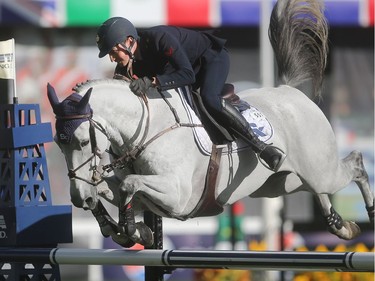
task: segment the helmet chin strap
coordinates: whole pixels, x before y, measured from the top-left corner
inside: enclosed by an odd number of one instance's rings
[[[133,39],[130,44],[128,48],[124,43],[120,43],[120,44],[124,49],[126,53],[128,53],[129,56],[131,60],[135,60],[135,56],[132,51],[132,49],[136,41],[137,40]]]
[[[128,77],[132,80],[134,80],[133,72],[132,67],[133,59],[130,59],[127,65],[127,73]]]
[[[127,65],[127,73],[129,77],[129,78],[133,80],[133,77],[132,64],[135,59],[135,56],[133,52],[132,53],[132,49],[136,41],[137,40],[133,39],[128,47],[123,43],[120,44],[124,49],[127,54],[129,55],[130,59]]]

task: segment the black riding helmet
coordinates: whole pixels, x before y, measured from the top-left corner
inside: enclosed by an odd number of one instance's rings
[[[112,48],[118,44],[122,44],[126,38],[130,36],[138,40],[138,34],[133,24],[128,20],[124,18],[120,17],[114,17],[105,21],[98,29],[96,39],[97,45],[99,49],[99,58],[106,56],[110,52]]]

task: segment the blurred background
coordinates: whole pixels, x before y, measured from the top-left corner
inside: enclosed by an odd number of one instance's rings
[[[131,20],[139,29],[162,24],[175,25],[196,29],[215,29],[218,36],[227,39],[227,46],[231,56],[231,67],[228,81],[235,84],[237,91],[248,88],[259,87],[264,83],[264,68],[262,56],[263,43],[261,39],[262,13],[262,0],[6,0],[0,0],[0,41],[14,38],[16,43],[17,92],[20,103],[40,103],[43,121],[54,123],[54,117],[46,96],[46,83],[51,83],[55,88],[61,100],[72,92],[71,88],[77,83],[91,79],[112,77],[115,65],[111,64],[108,57],[99,60],[95,39],[97,27],[111,16],[122,16]],[[324,220],[312,196],[307,193],[298,193],[278,200],[244,199],[218,217],[194,219],[186,222],[164,220],[164,248],[205,249],[252,249],[346,251],[374,251],[374,229],[369,223],[362,197],[357,187],[353,185],[333,195],[335,209],[346,219],[355,220],[363,230],[362,236],[353,241],[343,241],[326,232]],[[374,186],[374,0],[325,0],[326,14],[330,27],[330,52],[322,100],[319,105],[330,121],[336,134],[341,156],[345,157],[349,152],[355,149],[362,151],[372,187]],[[142,267],[61,266],[63,280],[144,280]],[[102,238],[96,222],[88,212],[74,208],[73,213],[74,244],[61,247],[116,248],[111,240]],[[70,204],[69,185],[64,158],[55,144],[49,143],[46,147],[52,194],[54,204]],[[179,269],[166,277],[170,280],[266,280],[262,273],[245,271],[183,270]],[[373,280],[375,275],[366,273],[354,274],[336,273],[324,274],[286,272],[273,274],[271,280]],[[272,207],[274,211],[272,226],[267,220],[265,212]],[[6,93],[0,93],[0,101],[4,103]],[[275,71],[271,67],[267,74],[273,77]],[[116,217],[116,208],[111,208],[110,212]],[[272,230],[273,238],[266,237]]]

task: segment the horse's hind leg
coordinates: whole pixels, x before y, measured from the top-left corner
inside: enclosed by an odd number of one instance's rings
[[[349,221],[344,221],[338,213],[334,209],[327,194],[316,194],[316,197],[322,212],[325,218],[328,227],[328,231],[336,235],[341,239],[350,240],[358,236],[361,232],[359,226],[355,222]]]
[[[358,151],[352,151],[348,156],[341,161],[340,165],[342,174],[336,175],[337,179],[341,183],[337,186],[345,186],[351,181],[355,182],[359,188],[364,199],[365,203],[371,222],[374,222],[374,196],[371,190],[367,173],[363,164],[362,154]],[[317,199],[323,214],[325,216],[329,231],[334,234],[343,239],[352,239],[360,234],[360,229],[354,222],[348,221],[343,221],[339,214],[334,209],[327,194],[316,194]]]
[[[365,169],[363,162],[363,158],[361,152],[357,151],[352,151],[346,158],[342,160],[354,173],[353,177],[353,181],[356,183],[360,190],[366,205],[366,208],[371,222],[374,223],[374,214],[375,216],[374,207],[374,196],[372,192],[370,187],[368,175]]]

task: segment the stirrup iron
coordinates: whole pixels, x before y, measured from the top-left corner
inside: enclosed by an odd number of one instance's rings
[[[261,152],[257,153],[256,154],[257,157],[259,162],[266,168],[276,173],[280,168],[287,156],[285,152],[281,149],[275,146],[271,145],[266,145],[269,146],[270,146],[277,150],[281,153],[281,158],[280,158],[278,163],[274,169],[271,168],[264,159],[260,157],[261,153],[265,150],[263,149]]]

